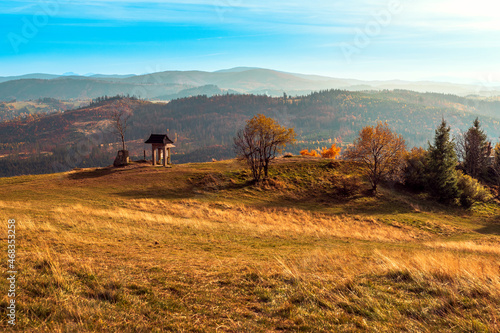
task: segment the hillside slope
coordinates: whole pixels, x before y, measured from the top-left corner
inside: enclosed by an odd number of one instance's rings
[[[84,332],[139,332],[162,331],[211,332],[339,332],[408,331],[419,332],[500,331],[500,250],[500,209],[492,204],[473,207],[472,211],[442,207],[415,195],[386,189],[377,197],[365,196],[366,183],[356,175],[356,165],[314,159],[293,158],[279,160],[272,167],[270,180],[258,185],[248,183],[248,172],[235,161],[177,165],[167,168],[136,164],[124,169],[87,169],[58,174],[0,179],[0,219],[16,219],[17,269],[17,329],[27,332],[51,332],[65,330]],[[0,281],[1,290],[8,290],[6,278]],[[5,263],[7,252],[2,250],[0,257]],[[2,228],[2,239],[7,239],[6,228]],[[8,329],[3,317],[0,328]],[[8,306],[4,295],[1,306]]]
[[[126,98],[112,99],[83,108],[49,115],[35,115],[28,118],[0,123],[0,155],[16,155],[20,153],[35,156],[43,152],[54,153],[59,149],[58,156],[42,157],[32,162],[34,166],[31,171],[21,167],[25,160],[16,160],[8,163],[0,159],[0,175],[15,175],[27,172],[38,173],[48,172],[42,165],[63,160],[73,161],[76,154],[82,163],[88,161],[89,152],[95,149],[94,160],[103,164],[62,163],[68,166],[63,171],[82,166],[104,166],[112,163],[116,149],[117,137],[112,135],[112,127],[109,118],[114,109],[128,110],[132,113],[126,135],[129,149],[135,158],[143,158],[143,150],[149,151],[150,147],[143,144],[152,132],[168,133],[176,142],[173,159],[174,163],[201,161],[234,157],[232,142],[237,130],[243,127],[246,120],[259,113],[274,118],[284,126],[294,127],[297,134],[298,144],[287,148],[290,152],[297,153],[304,148],[317,148],[331,145],[335,140],[344,146],[353,140],[362,127],[385,121],[397,132],[403,135],[409,147],[427,145],[434,135],[434,130],[444,116],[456,135],[470,127],[474,119],[478,116],[489,138],[495,142],[499,136],[500,112],[500,100],[483,100],[431,93],[424,94],[401,90],[377,92],[352,92],[340,90],[331,90],[294,98],[274,98],[266,96],[242,95],[199,96],[174,100],[169,103],[158,103]],[[209,86],[207,91],[212,91],[217,87]],[[84,151],[79,154],[70,151]]]

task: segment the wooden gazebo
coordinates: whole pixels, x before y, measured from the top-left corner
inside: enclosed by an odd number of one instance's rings
[[[171,164],[171,155],[170,148],[175,147],[172,140],[170,140],[166,134],[151,134],[149,138],[145,143],[148,144],[152,144],[152,162],[153,166],[159,164],[159,161],[162,160],[163,167]]]

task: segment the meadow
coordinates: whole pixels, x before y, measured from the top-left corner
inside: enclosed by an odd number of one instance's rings
[[[475,205],[469,210],[439,205],[423,195],[407,192],[395,185],[386,184],[377,196],[367,195],[368,184],[358,175],[355,164],[302,157],[278,159],[272,167],[270,180],[257,184],[250,183],[250,174],[237,160],[174,165],[170,168],[152,167],[144,163],[135,163],[122,169],[106,168],[80,169],[57,174],[0,178],[1,261],[7,263],[7,220],[16,219],[17,314],[15,330],[29,332],[418,332],[500,332],[500,209],[496,202]],[[1,279],[1,308],[6,309],[8,282]],[[0,330],[12,330],[3,311]]]

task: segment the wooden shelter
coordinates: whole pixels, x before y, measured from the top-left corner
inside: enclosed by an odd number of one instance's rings
[[[170,149],[174,147],[172,139],[171,141],[166,134],[151,134],[149,138],[145,143],[152,144],[152,164],[153,166],[158,164],[161,159],[163,166],[170,165],[171,163],[171,154]]]

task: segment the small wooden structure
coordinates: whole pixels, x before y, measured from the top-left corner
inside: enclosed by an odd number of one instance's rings
[[[151,134],[150,138],[144,143],[152,144],[152,166],[157,165],[161,159],[163,166],[170,165],[171,163],[171,154],[170,149],[174,147],[173,143],[166,134]]]

